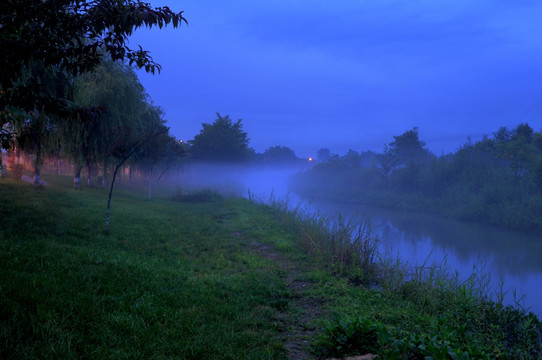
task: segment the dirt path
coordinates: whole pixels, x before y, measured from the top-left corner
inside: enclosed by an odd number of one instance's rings
[[[256,242],[252,242],[251,246],[259,255],[276,263],[282,271],[286,273],[285,281],[292,295],[292,299],[291,309],[295,310],[283,315],[289,324],[287,332],[286,348],[288,352],[288,359],[297,360],[315,359],[314,355],[310,354],[308,348],[309,340],[316,330],[313,320],[322,317],[323,312],[320,305],[317,300],[305,294],[308,289],[316,284],[298,280],[301,270],[296,263],[275,252],[271,246]],[[348,357],[341,359],[330,358],[326,360],[370,360],[378,358],[373,354],[367,354],[365,355]]]
[[[286,273],[285,281],[292,295],[292,302],[291,307],[294,311],[284,315],[288,320],[289,326],[287,330],[288,333],[286,343],[286,347],[289,359],[312,359],[315,357],[309,353],[307,347],[309,343],[309,339],[316,329],[311,322],[315,319],[321,317],[321,311],[318,302],[314,299],[304,294],[314,284],[309,282],[299,281],[298,279],[300,272],[297,264],[278,254],[268,245],[254,242],[251,245],[256,253],[263,257],[271,260],[277,264],[281,270]]]

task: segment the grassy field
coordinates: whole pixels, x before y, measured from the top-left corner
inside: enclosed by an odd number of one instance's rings
[[[271,207],[242,199],[224,198],[212,192],[183,195],[167,189],[157,191],[152,201],[147,201],[145,189],[119,187],[113,196],[110,230],[104,234],[107,191],[96,186],[73,190],[69,178],[45,178],[51,185],[39,188],[9,179],[0,179],[0,359],[290,359],[317,358],[371,353],[390,359],[422,359],[427,356],[445,359],[499,358],[538,359],[542,353],[541,336],[542,326],[535,316],[478,299],[469,287],[452,287],[442,278],[405,280],[396,275],[383,276],[384,267],[367,258],[353,256],[343,247],[337,254],[338,242],[323,244],[332,233],[322,230],[323,222],[307,219],[276,204]],[[359,245],[368,249],[362,238]]]

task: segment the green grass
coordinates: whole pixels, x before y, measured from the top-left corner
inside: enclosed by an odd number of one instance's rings
[[[269,199],[283,226],[292,229],[301,229],[300,239],[309,238],[306,248],[321,261],[319,269],[305,275],[318,285],[308,289],[304,296],[318,299],[326,316],[321,331],[312,342],[314,353],[331,357],[374,353],[385,359],[540,359],[542,355],[542,323],[537,317],[522,310],[503,306],[502,302],[490,300],[487,290],[487,274],[474,272],[468,280],[462,281],[452,274],[444,259],[441,264],[424,265],[418,268],[407,268],[402,264],[384,259],[377,253],[370,227],[367,223],[357,226],[340,216],[334,221],[294,208],[289,208],[285,202]]]
[[[52,185],[38,188],[26,183],[17,183],[8,178],[0,181],[0,359],[288,359],[290,335],[300,337],[314,358],[360,354],[373,351],[385,359],[432,358],[464,359],[467,352],[471,358],[538,359],[542,353],[540,321],[534,316],[479,299],[469,287],[455,286],[441,275],[408,279],[395,268],[377,262],[370,243],[370,229],[363,229],[354,248],[346,238],[360,229],[345,220],[329,231],[329,221],[303,215],[302,210],[288,211],[284,204],[278,202],[272,207],[241,199],[225,198],[211,191],[179,196],[175,189],[158,189],[152,201],[147,201],[145,188],[122,185],[114,192],[109,233],[103,232],[107,191],[99,187],[84,187],[75,191],[69,178],[44,177]],[[358,251],[367,251],[366,256],[356,256]]]
[[[288,293],[277,268],[251,251],[247,225],[239,221],[247,205],[237,200],[224,200],[217,204],[182,204],[163,199],[150,202],[142,195],[119,191],[114,195],[110,233],[106,236],[102,230],[105,214],[105,190],[89,188],[77,191],[65,186],[35,188],[28,184],[5,181],[0,184],[2,226],[0,232],[0,284],[1,358],[171,358],[262,359],[283,358],[285,353],[282,340],[277,335],[282,326],[278,316],[287,303]]]

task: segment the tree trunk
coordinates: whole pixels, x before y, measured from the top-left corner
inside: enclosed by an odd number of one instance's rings
[[[113,176],[111,183],[110,188],[107,205],[106,219],[105,226],[105,232],[107,233],[108,231],[110,215],[110,209],[112,194],[114,185],[118,170],[122,165],[123,161],[118,165],[117,165],[114,171]]]
[[[106,160],[104,160],[103,171],[103,186],[106,187],[107,187],[109,182],[108,175],[108,161]]]
[[[39,186],[40,184],[40,172],[41,152],[41,144],[38,138],[37,140],[37,146],[36,157],[34,167],[34,185]]]
[[[111,199],[116,177],[119,169],[120,169],[127,159],[131,157],[136,151],[136,150],[154,136],[160,135],[161,133],[156,134],[151,130],[149,134],[140,142],[135,146],[133,148],[129,153],[124,156],[120,162],[116,165],[111,183],[110,188],[107,205],[107,209],[105,227],[105,233],[108,233],[110,215],[110,211]]]
[[[169,169],[169,167],[166,167],[162,172],[157,179],[157,183],[159,182],[162,177]]]
[[[135,184],[136,180],[135,182],[135,173],[134,168],[133,166],[129,166],[129,180],[130,184]]]
[[[83,166],[82,164],[76,164],[75,172],[74,177],[74,187],[77,189],[79,189],[81,184],[81,173]]]
[[[153,200],[152,199],[152,184],[153,168],[154,167],[152,164],[149,177],[149,201]]]
[[[57,153],[56,170],[56,175],[59,176],[60,174],[61,161],[60,157],[61,147],[60,142],[57,149]]]
[[[90,161],[88,160],[86,160],[86,165],[88,177],[88,183],[87,181],[88,186],[90,186],[92,185],[91,168]]]

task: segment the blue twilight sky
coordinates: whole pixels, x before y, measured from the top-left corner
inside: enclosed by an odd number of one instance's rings
[[[477,141],[484,133],[490,136],[501,126],[512,128],[527,121],[537,132],[542,129],[542,2],[533,0],[360,0],[351,1],[305,0],[276,1],[232,0],[228,1],[198,0],[175,1],[153,0],[154,6],[169,6],[174,12],[183,10],[190,26],[177,29],[139,29],[130,39],[130,46],[142,45],[163,68],[162,74],[152,76],[138,70],[140,79],[155,103],[164,109],[173,136],[188,141],[200,132],[202,123],[213,123],[218,112],[235,120],[241,118],[244,130],[248,132],[251,147],[260,152],[274,145],[289,146],[301,157],[311,156],[324,146],[341,155],[349,149],[379,151],[397,135],[417,126],[421,138],[435,154],[452,152],[470,136]]]

